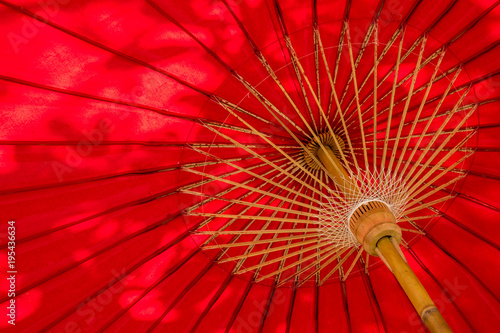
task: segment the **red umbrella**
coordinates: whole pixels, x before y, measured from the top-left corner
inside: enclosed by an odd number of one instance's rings
[[[500,323],[498,230],[500,182],[498,140],[500,7],[494,1],[345,1],[148,1],[1,1],[2,27],[0,77],[2,112],[2,252],[5,274],[2,303],[7,315],[0,327],[22,331],[78,332],[91,331],[309,332],[320,331],[371,332],[422,332],[437,319],[442,330],[448,325],[454,332],[495,332]]]

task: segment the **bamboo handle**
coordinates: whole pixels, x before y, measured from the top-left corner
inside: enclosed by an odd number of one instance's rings
[[[393,244],[389,237],[383,237],[378,241],[377,246],[389,267],[408,297],[423,321],[431,333],[443,333],[452,332],[450,328],[421,283],[410,267]]]

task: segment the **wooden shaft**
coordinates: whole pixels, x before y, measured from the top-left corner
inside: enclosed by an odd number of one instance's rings
[[[378,236],[370,242],[376,244],[375,251],[392,272],[423,321],[431,333],[445,333],[452,332],[446,322],[423,286],[406,261],[403,254],[394,239],[394,245],[390,237],[384,236]],[[324,149],[320,148],[317,153],[319,159],[331,175],[346,193],[346,195],[354,194],[355,189],[349,186],[350,177],[330,147],[326,146]],[[387,223],[387,218],[381,218],[378,224],[381,228],[385,225],[389,226],[396,223]],[[363,243],[365,251],[370,252]],[[336,165],[332,165],[332,160]],[[391,213],[392,219],[394,218]],[[383,235],[383,232],[379,234]]]
[[[424,323],[431,333],[440,332],[452,332],[439,311],[421,283],[410,267],[391,241],[389,237],[383,237],[377,242],[377,247],[380,251],[389,267],[408,297]]]
[[[332,149],[328,146],[324,146],[324,148],[319,148],[317,152],[318,158],[338,184],[344,192],[345,190],[352,191],[351,186],[349,181],[350,177],[348,173],[342,165],[339,160],[335,155]],[[333,164],[335,162],[336,166]],[[338,169],[340,172],[339,174]]]

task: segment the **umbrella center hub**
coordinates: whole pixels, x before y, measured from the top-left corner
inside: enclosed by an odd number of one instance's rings
[[[317,157],[321,149],[321,144],[325,147],[329,147],[333,152],[337,159],[341,160],[341,151],[344,151],[345,147],[345,143],[343,139],[337,134],[333,134],[333,135],[328,132],[323,133],[319,134],[314,138],[305,146],[305,150],[303,154],[306,165],[310,167],[311,169],[316,170],[320,169],[322,167],[318,164],[319,160]],[[317,158],[315,160],[313,156]]]
[[[397,225],[395,216],[384,202],[374,200],[362,204],[354,211],[349,220],[349,227],[352,233],[367,252],[377,257],[376,250],[377,242],[383,237],[394,237],[398,244],[401,242],[402,236],[401,228]]]

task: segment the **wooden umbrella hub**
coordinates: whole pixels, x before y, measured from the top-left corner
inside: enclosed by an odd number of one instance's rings
[[[306,163],[311,169],[316,170],[320,169],[321,167],[313,157],[321,153],[321,145],[330,149],[337,160],[341,158],[340,150],[342,152],[345,148],[345,143],[343,139],[337,134],[333,134],[333,137],[329,132],[325,132],[318,135],[309,142],[306,146],[306,151],[304,151],[304,158]]]
[[[394,237],[398,244],[401,242],[402,236],[401,228],[397,225],[396,220],[389,208],[385,203],[378,201],[368,201],[367,203],[363,204],[353,212],[349,220],[349,226],[352,233],[363,247],[365,251],[374,256],[378,256],[376,249],[378,241],[383,237]]]

